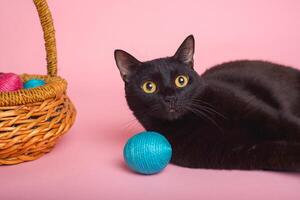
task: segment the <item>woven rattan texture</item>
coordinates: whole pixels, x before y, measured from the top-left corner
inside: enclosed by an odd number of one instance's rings
[[[40,19],[41,25],[43,29],[44,35],[45,45],[47,56],[47,65],[48,75],[51,76],[56,76],[57,74],[57,54],[56,45],[55,32],[52,18],[51,13],[48,7],[47,2],[46,0],[34,0],[35,5]]]
[[[59,138],[69,130],[75,121],[76,111],[74,106],[66,94],[67,82],[63,79],[57,76],[57,67],[55,35],[52,19],[46,0],[33,0],[38,11],[44,34],[46,52],[47,56],[47,65],[48,75],[44,76],[40,75],[31,75],[25,74],[20,76],[24,82],[34,78],[44,79],[47,85],[32,89],[24,89],[14,92],[0,92],[0,165],[16,164],[21,162],[35,160],[51,150],[55,145]]]
[[[18,91],[12,92],[0,92],[0,106],[8,106],[23,105],[29,103],[41,102],[42,101],[51,98],[59,97],[60,96],[66,91],[67,87],[67,82],[63,79],[57,76],[56,77],[46,76],[37,75],[33,75],[23,74],[25,75],[21,75],[22,79],[24,82],[28,80],[36,78],[45,80],[47,84],[41,87],[36,88],[28,90],[29,89],[23,89]]]
[[[28,161],[36,159],[52,149],[56,142],[72,125],[75,119],[76,113],[75,109],[73,105],[66,95],[62,95],[59,99],[49,99],[41,102],[19,106],[0,107],[0,164],[16,164],[24,161]]]

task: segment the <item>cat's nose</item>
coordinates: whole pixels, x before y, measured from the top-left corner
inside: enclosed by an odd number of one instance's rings
[[[164,99],[166,103],[174,103],[176,101],[176,97],[172,96],[166,96]]]

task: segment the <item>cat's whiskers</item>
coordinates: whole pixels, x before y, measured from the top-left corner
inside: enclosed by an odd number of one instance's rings
[[[226,117],[215,109],[214,106],[200,99],[192,99],[192,104],[197,104],[201,106],[202,107],[204,107],[214,113],[225,119],[227,119],[227,117]],[[206,104],[208,106],[205,106]],[[203,105],[204,103],[205,105]]]
[[[186,109],[190,111],[201,118],[210,122],[222,133],[223,133],[223,130],[222,129],[216,121],[210,116],[203,112],[203,110],[201,110],[201,108],[193,106],[193,104],[190,105],[192,106],[186,106]]]
[[[212,116],[214,116],[218,114],[209,109],[205,106],[197,104],[191,103],[191,106],[194,108],[196,108],[202,111],[204,111]]]
[[[135,129],[137,128],[138,124],[139,124],[137,119],[135,118],[133,118],[126,122],[122,125],[120,125],[125,127],[123,127],[126,131],[131,132]]]
[[[206,113],[210,116],[213,117],[217,117],[218,120],[223,119],[221,120],[225,119],[224,117],[220,115],[216,112],[212,111],[214,110],[209,109],[205,106],[199,104],[191,103],[191,107],[195,109],[202,111],[200,112],[204,112]]]
[[[135,129],[136,129],[139,124],[140,126],[140,122],[136,119],[138,118],[134,118],[125,123],[124,129],[130,132],[131,132]],[[158,104],[155,105],[150,108],[150,110],[145,111],[136,113],[138,114],[140,119],[143,119],[143,117],[141,117],[150,112],[155,112],[159,110],[160,105],[156,105]]]

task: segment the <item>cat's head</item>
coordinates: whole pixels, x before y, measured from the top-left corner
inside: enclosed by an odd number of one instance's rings
[[[139,61],[131,55],[122,50],[115,50],[115,59],[122,78],[125,83],[125,89],[127,102],[130,108],[137,117],[140,118],[148,115],[159,119],[170,120],[178,119],[188,113],[191,107],[192,101],[196,94],[197,83],[199,80],[199,76],[193,69],[193,56],[195,47],[194,38],[191,34],[184,41],[173,56],[144,62]]]

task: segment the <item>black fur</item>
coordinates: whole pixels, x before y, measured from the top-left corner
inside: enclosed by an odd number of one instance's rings
[[[125,84],[126,98],[129,106],[135,116],[146,130],[156,131],[166,136],[172,145],[173,151],[172,162],[177,165],[193,168],[238,169],[258,169],[296,171],[300,170],[300,72],[292,68],[268,62],[243,60],[225,63],[211,68],[200,76],[193,70],[194,37],[190,35],[182,44],[174,56],[145,62],[141,62],[122,50],[115,50],[115,58]],[[149,79],[158,85],[158,92],[151,94],[147,94],[142,91],[141,84]],[[188,75],[190,80],[187,86],[181,89],[175,87],[174,82],[175,77],[182,74]],[[170,105],[175,107],[176,112],[170,112]]]

